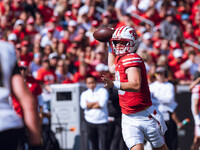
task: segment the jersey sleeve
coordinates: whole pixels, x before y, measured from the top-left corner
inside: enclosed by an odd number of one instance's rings
[[[125,56],[122,60],[122,64],[125,68],[134,67],[142,67],[143,62],[142,58],[141,58],[137,55],[129,55]]]

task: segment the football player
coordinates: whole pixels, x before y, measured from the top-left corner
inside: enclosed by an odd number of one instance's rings
[[[25,125],[27,130],[30,147],[31,150],[42,150],[41,135],[41,130],[39,122],[39,118],[36,107],[36,102],[25,84],[23,77],[20,74],[19,68],[16,64],[17,60],[14,47],[12,44],[0,40],[0,48],[1,46],[0,53],[0,142],[0,149],[9,150],[16,150],[24,132]],[[9,96],[12,92],[18,99],[21,105],[23,112],[24,116],[23,120],[18,116],[10,105],[9,100]]]
[[[139,42],[137,32],[131,27],[127,26],[123,26],[116,29],[111,38],[110,43],[110,48],[108,56],[108,63],[110,72],[115,73],[115,81],[113,81],[103,74],[102,79],[105,83],[105,88],[112,88],[118,90],[119,99],[119,103],[121,108],[122,114],[122,132],[124,140],[127,146],[131,150],[144,150],[144,139],[148,140],[151,144],[154,149],[159,150],[166,150],[168,149],[165,143],[163,136],[167,128],[161,114],[153,105],[150,97],[150,93],[147,80],[147,76],[144,62],[140,56],[136,54],[137,47]]]

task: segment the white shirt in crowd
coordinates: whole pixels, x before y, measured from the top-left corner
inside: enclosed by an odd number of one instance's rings
[[[161,83],[157,81],[154,82],[149,85],[149,86],[151,94],[151,97],[153,105],[157,107],[160,112],[161,112],[163,116],[165,121],[168,121],[170,118],[170,114],[167,112],[174,112],[175,108],[177,107],[177,103],[175,101],[175,89],[173,84],[169,82],[165,82]]]
[[[124,15],[128,12],[126,12],[128,7],[131,5],[131,0],[117,0],[115,4],[115,8],[120,9],[122,14]]]
[[[100,124],[108,122],[108,112],[107,103],[109,98],[109,94],[107,90],[105,88],[97,87],[96,87],[93,92],[91,89],[87,89],[86,91],[82,92],[80,100],[80,105],[83,110],[84,108],[84,116],[86,121],[90,123],[96,124]],[[101,109],[87,109],[87,101],[90,102],[99,102]]]

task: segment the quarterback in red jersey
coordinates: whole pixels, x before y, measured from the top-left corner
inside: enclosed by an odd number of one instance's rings
[[[138,37],[135,30],[131,27],[127,26],[123,26],[116,29],[110,41],[110,48],[108,56],[108,63],[110,72],[115,73],[115,81],[110,80],[107,76],[103,75],[102,79],[105,83],[105,88],[112,88],[118,90],[119,98],[119,103],[121,108],[122,114],[122,132],[124,140],[127,146],[131,150],[144,150],[144,139],[147,139],[151,144],[154,149],[161,150],[166,150],[168,149],[165,143],[163,136],[167,128],[164,122],[163,118],[161,114],[152,104],[147,80],[147,76],[145,66],[143,61],[141,57],[135,53],[137,49],[138,45]]]

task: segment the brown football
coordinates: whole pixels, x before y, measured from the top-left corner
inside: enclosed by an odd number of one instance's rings
[[[112,37],[112,35],[114,32],[115,31],[114,28],[108,27],[100,27],[93,33],[93,37],[97,40],[101,42],[109,42]]]

